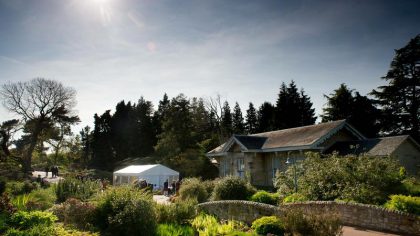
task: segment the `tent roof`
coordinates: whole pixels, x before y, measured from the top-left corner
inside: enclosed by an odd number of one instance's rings
[[[114,172],[115,175],[129,175],[133,176],[156,175],[179,175],[179,172],[173,170],[167,167],[160,164],[155,164],[153,165],[131,165],[119,170]]]

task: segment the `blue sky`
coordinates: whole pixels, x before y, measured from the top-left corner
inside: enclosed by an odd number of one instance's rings
[[[403,47],[411,38],[420,33],[420,1],[330,1],[196,0],[0,0],[0,84],[10,81],[25,81],[39,76],[57,80],[77,90],[77,109],[83,125],[92,125],[93,115],[115,107],[116,103],[122,100],[136,101],[141,95],[157,104],[165,92],[171,97],[182,92],[190,97],[213,97],[219,94],[233,105],[236,100],[244,111],[251,100],[257,107],[264,101],[275,102],[280,84],[293,79],[312,99],[318,115],[326,101],[322,94],[329,94],[342,83],[364,94],[385,83],[380,79],[387,71],[395,49]],[[4,108],[0,108],[0,116],[3,120],[13,117]]]

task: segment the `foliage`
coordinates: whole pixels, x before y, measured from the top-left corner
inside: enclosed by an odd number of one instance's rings
[[[294,193],[292,194],[291,194],[287,196],[283,199],[283,203],[290,203],[299,202],[303,202],[309,200],[303,195],[298,193]]]
[[[195,234],[194,229],[191,227],[187,225],[169,224],[159,224],[157,228],[157,236],[194,236]]]
[[[34,190],[39,188],[40,187],[38,183],[29,181],[30,180],[26,180],[22,182],[20,181],[11,181],[7,182],[6,187],[6,191],[12,195],[15,196],[29,193]]]
[[[56,200],[56,196],[54,192],[53,188],[48,188],[46,189],[38,189],[33,191],[28,195],[30,196],[28,201],[26,204],[26,208],[29,210],[45,210],[53,206]]]
[[[212,196],[212,200],[246,200],[256,192],[255,188],[254,188],[248,183],[243,179],[236,176],[227,176],[220,179],[216,182]]]
[[[381,78],[386,81],[386,85],[378,87],[378,89],[370,92],[376,99],[382,113],[381,120],[381,131],[386,134],[396,135],[397,134],[410,134],[415,140],[420,141],[420,102],[420,75],[419,71],[420,51],[420,34],[408,42],[406,46],[395,51],[395,55],[390,65],[387,75]]]
[[[363,156],[356,157],[352,156],[341,157],[333,155],[322,159],[319,154],[313,153],[308,153],[306,159],[297,165],[299,193],[306,197],[309,200],[326,200],[345,199],[362,203],[382,205],[387,199],[401,184],[402,178],[399,173],[400,167],[397,161],[391,158],[386,157],[382,158]],[[279,190],[280,194],[291,194],[290,183],[293,183],[293,175],[290,169],[285,174],[276,176],[276,186]]]
[[[185,224],[188,220],[193,219],[196,215],[196,208],[197,202],[193,200],[189,199],[188,200],[178,201],[174,203],[166,205],[164,204],[156,204],[156,214],[158,223],[170,223]]]
[[[49,212],[37,211],[28,212],[24,211],[19,211],[15,213],[7,220],[7,224],[11,227],[18,229],[24,229],[22,230],[28,229],[36,225],[50,226],[57,220],[56,216]]]
[[[9,197],[7,193],[2,193],[4,194],[0,195],[0,215],[3,214],[9,215],[15,212],[16,210],[12,203],[11,202]]]
[[[281,85],[276,104],[275,123],[275,129],[282,129],[314,124],[316,119],[315,111],[312,107],[312,103],[309,98],[305,93],[303,89],[299,92],[294,81],[291,81],[287,87],[285,83]]]
[[[357,91],[353,94],[354,90],[350,89],[343,83],[341,86],[328,96],[324,95],[327,100],[327,106],[323,109],[322,122],[334,121],[336,120],[345,119],[359,131],[368,137],[376,137],[379,130],[378,124],[379,111],[375,107],[372,100],[365,96],[360,95]]]
[[[219,223],[217,218],[214,216],[202,213],[191,221],[191,225],[197,230],[200,236],[204,236],[227,235],[238,235],[238,231],[246,229],[246,227],[243,223],[235,221],[230,220],[224,223]]]
[[[268,102],[264,102],[259,108],[257,115],[258,117],[258,132],[265,132],[275,130],[275,108],[272,104]]]
[[[251,228],[255,230],[258,234],[263,235],[272,234],[279,235],[284,235],[285,229],[284,225],[278,217],[274,216],[266,216],[255,220],[252,224]]]
[[[2,176],[0,176],[0,195],[1,195],[5,192],[6,188],[7,179]]]
[[[260,190],[262,191],[258,191],[253,195],[251,196],[250,200],[256,202],[264,203],[266,204],[277,205],[279,199],[279,195],[276,193],[270,193],[266,191]]]
[[[101,189],[101,184],[97,181],[87,180],[83,181],[78,179],[68,178],[59,181],[55,186],[55,193],[57,197],[57,202],[63,202],[69,198],[76,198],[84,201],[87,200]]]
[[[64,203],[60,204],[54,206],[51,210],[58,218],[62,222],[66,225],[71,225],[79,229],[91,229],[92,224],[94,221],[93,216],[94,218],[95,208],[91,203],[87,202],[83,202],[77,199],[73,198],[68,198]]]
[[[196,178],[186,178],[188,179],[183,179],[182,183],[180,187],[179,194],[181,200],[193,199],[200,203],[203,202],[207,201],[209,197],[209,193],[206,190],[205,186],[203,185],[203,181],[200,180],[202,179]]]
[[[256,133],[258,128],[258,124],[257,115],[256,111],[252,102],[251,103],[250,101],[248,110],[246,112],[246,125],[245,123],[246,128],[246,132],[249,134]]]
[[[400,195],[392,195],[391,197],[390,195],[390,200],[386,202],[385,207],[389,209],[402,211],[415,214],[420,215],[420,197],[416,197]]]
[[[100,194],[96,200],[95,225],[106,234],[130,235],[134,235],[140,232],[145,235],[154,235],[156,228],[156,216],[153,202],[150,195],[140,190],[126,186],[107,189],[104,193]]]
[[[14,207],[18,210],[20,211],[24,211],[28,210],[27,208],[27,204],[28,204],[32,197],[31,195],[27,194],[21,194],[23,195],[19,195],[12,198],[11,202]]]
[[[320,213],[316,215],[314,214],[304,215],[302,211],[291,209],[293,210],[286,211],[285,215],[282,219],[285,227],[285,231],[293,235],[301,235],[324,236],[334,236],[342,234],[342,226],[340,221],[337,216],[326,213]]]
[[[243,118],[241,109],[237,101],[235,104],[234,110],[233,108],[232,125],[233,133],[236,134],[243,134],[245,130],[244,118],[243,120]]]
[[[412,177],[413,178],[408,178],[403,180],[402,183],[402,188],[401,192],[405,194],[406,195],[416,196],[420,197],[420,181]]]

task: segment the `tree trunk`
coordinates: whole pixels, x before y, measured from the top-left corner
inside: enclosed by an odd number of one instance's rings
[[[32,154],[35,148],[38,141],[39,136],[42,130],[41,126],[42,124],[41,122],[37,122],[34,132],[32,135],[30,144],[24,156],[23,157],[22,164],[23,162],[23,170],[25,174],[31,174],[32,172],[32,166],[31,168],[32,160]]]

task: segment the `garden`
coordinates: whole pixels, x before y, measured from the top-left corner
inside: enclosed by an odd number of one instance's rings
[[[331,201],[360,203],[374,205],[384,208],[420,215],[420,186],[416,177],[408,176],[395,160],[390,158],[350,157],[331,156],[326,158],[314,153],[308,154],[307,159],[297,164],[296,168],[291,168],[283,173],[277,173],[274,191],[259,190],[252,186],[244,179],[232,176],[210,180],[203,180],[199,178],[184,178],[179,192],[170,198],[171,204],[158,204],[153,201],[153,192],[134,185],[110,186],[104,189],[99,180],[79,179],[68,177],[55,184],[42,186],[29,180],[20,181],[2,178],[0,182],[0,234],[9,236],[14,235],[148,235],[168,236],[173,235],[185,236],[192,235],[317,235],[340,235],[342,231],[342,223],[336,214],[309,214],[298,210],[288,209],[281,215],[275,216],[271,215],[258,218],[249,224],[234,220],[220,219],[216,216],[199,210],[197,205],[202,202],[225,200],[244,200],[277,206],[290,203],[310,201]],[[296,173],[297,181],[293,181]]]

